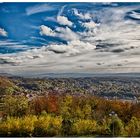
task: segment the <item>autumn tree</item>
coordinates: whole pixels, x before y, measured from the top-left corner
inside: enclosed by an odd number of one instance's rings
[[[7,78],[3,77],[0,77],[0,95],[11,95],[14,91],[15,88],[17,88],[16,85]]]
[[[132,117],[131,120],[130,120],[125,128],[128,136],[131,137],[135,137],[140,136],[140,119],[135,118],[137,117]]]
[[[72,96],[68,95],[65,96],[61,98],[63,99],[60,101],[60,112],[63,118],[68,119],[71,117],[71,112],[72,100],[73,100]]]
[[[6,96],[3,100],[4,106],[3,110],[6,115],[11,116],[16,116],[20,117],[28,113],[29,106],[28,105],[28,101],[26,97],[20,96],[15,96],[10,95]]]
[[[95,120],[84,119],[80,119],[75,122],[74,123],[72,127],[73,135],[76,136],[89,136],[93,135],[93,137],[96,133],[95,132],[97,128],[97,124]]]
[[[56,113],[57,115],[58,111],[58,106],[59,108],[58,101],[58,97],[54,95],[48,95],[47,100],[47,112],[50,113]]]

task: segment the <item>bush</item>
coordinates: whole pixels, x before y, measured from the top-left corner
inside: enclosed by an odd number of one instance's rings
[[[34,128],[34,123],[37,119],[37,117],[35,116],[27,116],[22,118],[18,118],[8,117],[6,121],[1,122],[0,127],[0,136],[5,136],[16,137],[18,136],[23,137],[27,137],[32,136],[32,135]]]
[[[44,136],[48,136],[48,131],[49,125],[51,118],[50,116],[40,116],[36,122],[35,121],[34,128],[34,134],[32,135],[39,137]]]
[[[95,120],[80,120],[82,119],[78,120],[73,124],[72,130],[74,135],[79,136],[86,136],[95,135],[95,131],[97,128],[96,129],[97,125]]]
[[[28,137],[33,136],[34,128],[34,124],[37,120],[37,117],[35,116],[26,116],[25,118],[24,116],[20,122],[20,136],[24,136],[23,137],[25,136]]]
[[[65,136],[70,136],[72,134],[72,130],[73,120],[71,119],[64,118],[62,122],[62,135]]]
[[[61,135],[62,122],[62,118],[60,117],[53,117],[51,120],[48,131],[48,135],[51,136],[57,136]]]
[[[42,117],[41,115],[35,123],[34,128],[34,134],[32,135],[39,137],[37,136],[41,137],[44,136],[48,137],[53,136],[58,136],[61,132],[62,118],[60,117],[53,117],[49,115],[45,115],[45,116],[43,115]]]
[[[137,117],[132,117],[131,120],[130,120],[125,128],[126,131],[128,136],[131,137],[136,137],[140,136],[140,119],[135,118]]]
[[[1,122],[0,125],[0,136],[21,137],[25,137],[38,136],[36,137],[42,136],[44,137],[57,136],[61,134],[62,117],[53,117],[49,115],[45,115],[47,116],[39,116],[37,119],[37,116],[28,116],[19,118],[9,117],[8,116],[7,120]]]

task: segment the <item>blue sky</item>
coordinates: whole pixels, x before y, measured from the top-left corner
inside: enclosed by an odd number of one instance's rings
[[[65,27],[61,25],[55,20],[55,19],[63,6],[65,7],[63,10],[62,15],[64,15],[69,18],[72,22],[74,22],[76,27],[70,27],[75,31],[83,31],[84,29],[79,23],[79,21],[88,21],[88,19],[81,19],[75,16],[72,10],[75,8],[79,10],[79,12],[86,13],[87,10],[91,12],[98,11],[108,7],[116,7],[125,5],[126,6],[130,5],[134,6],[136,4],[132,3],[115,3],[111,5],[112,4],[92,3],[93,4],[87,3],[1,3],[0,6],[0,19],[2,19],[0,22],[0,27],[4,29],[8,33],[7,37],[0,36],[1,39],[15,41],[19,43],[24,45],[28,45],[30,49],[30,47],[39,47],[43,44],[49,43],[51,41],[61,42],[66,43],[66,41],[61,38],[56,38],[48,36],[41,36],[39,32],[39,27],[44,24],[50,27],[54,28],[58,26],[61,27]],[[98,18],[96,17],[97,18],[93,19],[96,22],[100,22]],[[44,41],[41,39],[45,39]],[[5,52],[9,52],[7,51],[5,50]]]
[[[1,72],[6,67],[11,67],[11,73],[17,73],[15,72],[24,73],[19,69],[24,67],[24,71],[47,72],[54,70],[54,72],[72,72],[71,69],[75,72],[111,72],[115,70],[117,72],[124,72],[127,68],[127,72],[139,72],[139,67],[140,37],[139,28],[140,30],[140,3],[79,3],[57,3],[0,3],[0,48]],[[38,65],[41,65],[43,70],[38,70]],[[29,70],[28,66],[34,67],[34,70]],[[2,63],[6,61],[6,64]]]

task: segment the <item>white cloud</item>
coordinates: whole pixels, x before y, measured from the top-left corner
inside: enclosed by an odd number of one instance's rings
[[[40,28],[40,34],[42,35],[51,36],[55,36],[56,35],[54,31],[50,28],[44,25],[41,25]]]
[[[7,37],[8,35],[8,34],[4,29],[0,28],[0,36]]]
[[[134,11],[131,11],[133,12],[129,14],[129,16],[136,19],[140,19],[140,13],[138,13]]]
[[[88,50],[88,51],[96,49],[96,46],[95,45],[90,43],[91,42],[86,42],[79,40],[76,40],[72,41],[68,44],[74,46],[76,49],[77,47],[77,49],[82,51],[82,50],[86,51],[84,50]]]
[[[55,21],[56,23],[56,21],[55,17],[47,17],[43,20],[46,21]]]
[[[100,23],[98,23],[98,24],[93,21],[88,21],[90,22],[85,22],[81,24],[86,28],[90,29],[94,29],[99,26],[100,26]]]
[[[59,24],[64,25],[66,25],[70,27],[74,24],[69,20],[68,19],[68,18],[64,16],[57,16],[57,20]]]
[[[40,34],[43,35],[49,36],[58,37],[67,41],[76,40],[80,37],[69,28],[68,27],[62,28],[63,27],[58,27],[54,30],[53,30],[50,28],[44,25],[41,25],[40,28]]]
[[[79,39],[79,36],[68,27],[64,28],[60,27],[57,27],[56,30],[57,34],[56,32],[56,36],[61,38],[67,41],[75,40]]]
[[[114,2],[102,2],[103,5],[112,6],[118,6],[118,4]]]
[[[66,6],[67,5],[65,5],[61,7],[57,15],[57,16],[61,16]]]
[[[66,45],[60,45],[54,44],[56,45],[49,45],[48,48],[49,51],[54,51],[56,53],[66,53],[69,49],[70,51],[70,47]]]
[[[52,45],[50,45],[46,48],[50,51],[54,51],[56,53],[68,53],[68,55],[73,55],[81,53],[87,51],[93,50],[97,47],[95,45],[88,43],[90,42],[84,42],[79,40],[76,40],[68,42],[68,44],[66,45],[62,44],[60,45],[56,44]]]
[[[43,12],[47,11],[51,11],[55,9],[57,7],[53,7],[48,4],[37,4],[37,5],[30,7],[29,6],[26,10],[26,14],[29,15],[33,15],[34,14]]]
[[[74,24],[67,18],[68,17],[62,16],[62,14],[66,6],[65,4],[64,6],[62,6],[57,15],[57,22],[62,25],[66,25],[70,27]]]
[[[92,19],[92,15],[91,17],[90,13],[87,13],[83,14],[79,12],[78,11],[77,9],[73,9],[74,14],[80,18],[85,20]]]
[[[10,46],[19,45],[19,43],[17,42],[13,42],[9,40],[5,40],[7,41],[0,41],[0,45],[3,46]]]

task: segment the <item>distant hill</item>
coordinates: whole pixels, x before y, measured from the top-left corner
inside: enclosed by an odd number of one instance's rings
[[[11,87],[15,89],[16,89],[15,92],[21,93],[20,91],[24,92],[22,93],[27,93],[37,95],[39,96],[47,94],[56,94],[60,95],[61,94],[80,95],[90,95],[102,97],[110,99],[114,99],[133,100],[140,97],[140,77],[135,75],[135,76],[130,75],[132,76],[127,75],[123,76],[114,75],[110,76],[98,76],[94,75],[96,76],[86,77],[59,77],[55,77],[37,78],[28,78],[9,76],[11,77],[0,77],[0,86],[2,89]],[[21,90],[17,90],[18,89],[23,89]]]

